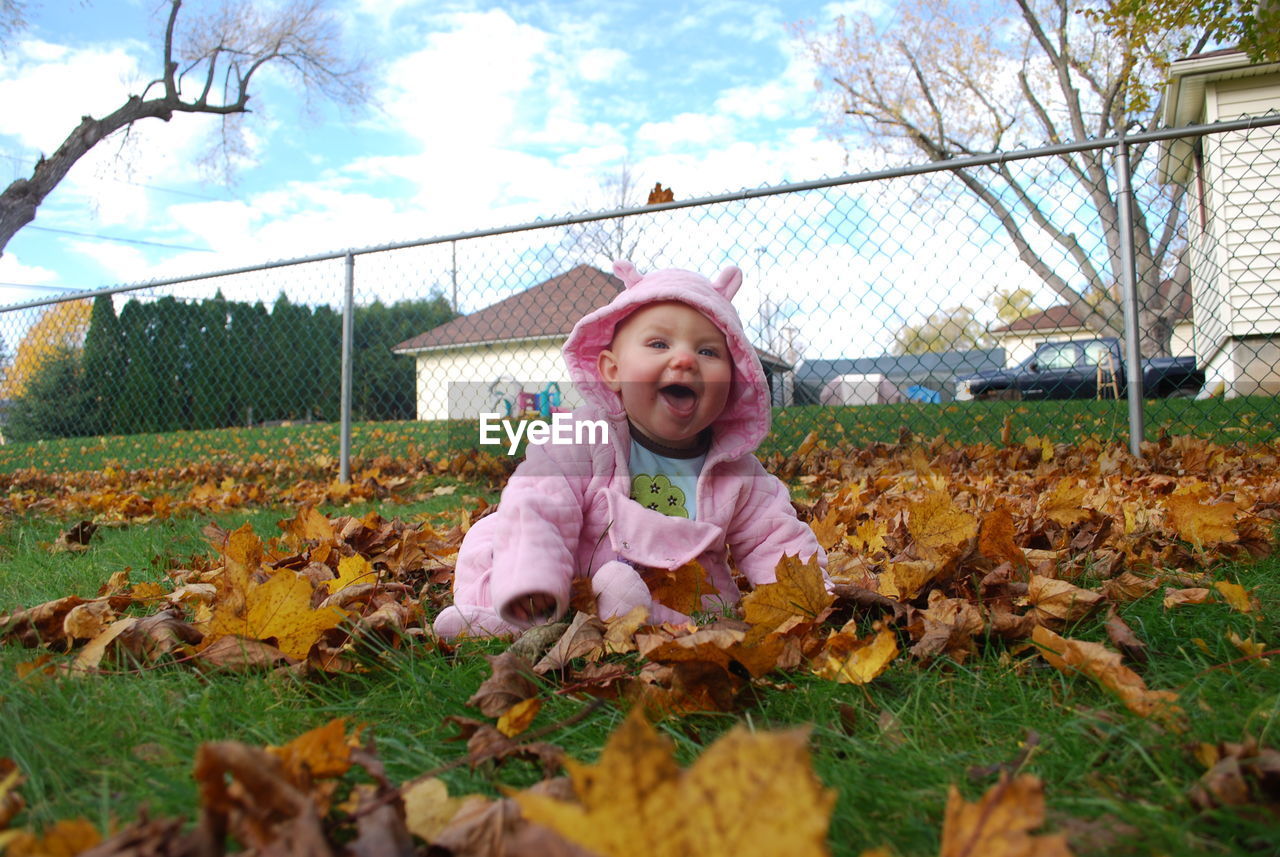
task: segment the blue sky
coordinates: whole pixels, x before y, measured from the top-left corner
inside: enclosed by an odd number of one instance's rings
[[[19,233],[0,258],[0,304],[44,297],[60,287],[83,289],[519,222],[610,206],[599,185],[627,162],[638,181],[671,185],[682,198],[842,173],[845,149],[827,137],[813,86],[815,74],[786,25],[805,19],[821,23],[845,9],[891,10],[876,3],[628,0],[536,0],[508,3],[359,0],[334,4],[348,38],[377,63],[372,78],[376,105],[350,116],[324,104],[311,119],[300,118],[299,99],[277,78],[262,79],[247,128],[249,148],[230,187],[213,180],[195,165],[215,120],[193,116],[139,123],[124,148],[113,138],[93,149],[43,205],[33,226]],[[30,28],[13,42],[0,65],[0,180],[28,176],[34,158],[54,150],[85,113],[101,117],[153,76],[160,25],[152,0],[33,0]],[[205,4],[188,0],[184,16]]]

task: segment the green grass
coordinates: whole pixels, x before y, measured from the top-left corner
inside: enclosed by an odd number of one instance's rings
[[[896,442],[904,428],[921,437],[942,436],[955,443],[999,443],[1006,416],[1012,418],[1015,441],[1030,435],[1071,443],[1087,437],[1125,440],[1128,436],[1127,402],[1085,400],[1038,402],[971,402],[930,405],[910,403],[853,407],[805,406],[775,410],[774,430],[759,452],[792,452],[810,431],[818,430],[835,443]],[[325,423],[261,428],[174,432],[166,434],[62,439],[0,446],[0,475],[28,467],[47,472],[184,466],[193,461],[233,464],[284,460],[323,464],[336,474],[339,451],[339,426]],[[1273,397],[1246,397],[1230,400],[1152,399],[1145,404],[1146,438],[1155,439],[1161,432],[1194,434],[1223,443],[1269,441],[1280,437],[1280,400]],[[352,454],[357,463],[369,463],[380,456],[436,458],[450,451],[477,448],[478,425],[467,421],[410,421],[355,424],[352,429]]]
[[[1051,819],[1099,819],[1122,838],[1080,854],[1244,855],[1259,841],[1277,842],[1280,824],[1250,822],[1242,812],[1199,812],[1186,799],[1201,771],[1186,748],[1195,742],[1236,741],[1249,734],[1272,746],[1280,745],[1280,664],[1243,660],[1226,639],[1228,629],[1274,648],[1280,641],[1280,558],[1219,569],[1214,574],[1252,588],[1265,608],[1259,620],[1213,604],[1165,611],[1155,596],[1124,607],[1125,618],[1154,654],[1143,674],[1151,688],[1178,690],[1191,728],[1177,735],[1129,713],[1119,701],[1084,679],[1064,676],[1030,653],[991,640],[978,657],[958,665],[945,660],[924,668],[905,656],[865,689],[794,674],[774,677],[794,686],[763,692],[757,704],[738,715],[698,715],[663,723],[685,763],[741,719],[760,729],[810,723],[815,771],[839,796],[829,840],[836,855],[859,855],[862,850],[889,843],[901,855],[935,854],[948,788],[954,783],[971,800],[995,781],[990,773],[971,780],[969,771],[1016,760],[1032,732],[1039,742],[1022,769],[1045,780]],[[369,725],[392,780],[401,781],[456,759],[466,752],[443,721],[447,715],[479,716],[464,704],[489,671],[481,655],[498,645],[475,643],[451,657],[420,645],[369,654],[370,673],[299,680],[282,674],[200,674],[180,664],[82,679],[14,678],[16,666],[37,654],[11,645],[0,648],[0,755],[14,759],[28,777],[26,825],[83,815],[105,830],[113,819],[128,821],[145,805],[153,815],[193,817],[197,803],[191,764],[199,742],[230,738],[277,745],[338,715]],[[206,551],[198,518],[101,531],[86,555],[50,554],[39,545],[56,537],[59,522],[20,517],[0,530],[0,610],[68,594],[92,595],[111,573],[130,566],[134,580],[159,579],[164,561]],[[547,737],[579,759],[594,759],[607,736],[621,722],[622,710],[612,703],[571,727]],[[458,768],[445,775],[454,794],[531,785],[540,771],[519,761],[502,767]],[[586,703],[557,695],[549,682],[535,727],[565,719]],[[276,533],[277,513],[259,512],[224,518],[224,527],[248,520],[262,536]],[[1071,636],[1102,641],[1101,621],[1091,620],[1068,630]],[[399,509],[403,516],[439,511],[438,505]]]

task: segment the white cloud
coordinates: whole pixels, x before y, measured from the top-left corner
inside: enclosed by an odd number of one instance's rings
[[[628,56],[626,52],[617,49],[607,48],[594,48],[586,51],[577,58],[576,63],[578,74],[583,80],[594,83],[604,82],[610,79],[618,68],[628,61]]]
[[[119,107],[128,93],[140,91],[142,82],[138,60],[124,47],[97,47],[85,49],[72,49],[43,42],[24,41],[17,46],[17,63],[7,62],[0,66],[0,103],[6,106],[0,113],[0,135],[10,135],[22,146],[48,154],[55,150],[86,115],[103,116]]]
[[[730,138],[731,124],[725,117],[693,113],[682,113],[667,121],[646,123],[638,128],[635,134],[636,141],[664,150],[693,146],[713,146],[727,142]]]

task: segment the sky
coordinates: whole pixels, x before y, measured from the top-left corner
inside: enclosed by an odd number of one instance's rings
[[[839,14],[866,14],[888,28],[899,14],[888,0],[612,0],[422,0],[329,0],[347,45],[369,63],[370,103],[355,111],[303,98],[278,72],[263,73],[257,83],[230,182],[200,163],[220,127],[213,116],[175,115],[171,121],[145,120],[99,144],[80,160],[0,257],[0,306],[82,291],[481,230],[619,207],[604,185],[628,168],[643,204],[646,188],[660,181],[682,200],[884,167],[884,153],[834,137],[814,83],[820,76],[795,35],[798,22],[820,32]],[[737,305],[749,328],[775,310],[774,341],[756,340],[778,351],[778,335],[802,345],[807,356],[858,356],[886,351],[896,330],[949,301],[979,307],[995,287],[1016,288],[1026,271],[957,217],[924,217],[901,186],[883,185],[854,196],[798,195],[653,219],[662,234],[645,236],[668,263],[700,270],[737,262],[748,275]],[[84,115],[103,116],[154,79],[166,2],[151,0],[28,0],[29,25],[0,56],[0,181],[28,176],[35,159],[56,149]],[[467,313],[558,272],[543,231],[428,250],[360,256],[358,281],[364,300],[420,297],[465,266],[473,275],[456,305]],[[340,296],[341,265],[335,262],[320,275],[289,267],[267,275],[207,281],[204,293],[271,301],[284,290],[293,301],[334,303]],[[221,5],[213,0],[186,0],[182,21]]]
[[[638,181],[661,181],[687,197],[842,173],[845,150],[824,131],[822,110],[814,94],[815,72],[787,26],[797,21],[825,21],[856,4],[735,0],[705,2],[536,0],[504,3],[359,0],[332,4],[348,44],[371,60],[372,105],[354,113],[323,103],[307,108],[279,75],[263,78],[246,125],[247,145],[229,185],[197,164],[218,124],[215,118],[189,115],[139,122],[127,140],[120,134],[100,144],[79,162],[0,257],[0,303],[8,304],[54,293],[115,284],[518,223],[612,205],[600,185],[627,165]],[[0,178],[6,182],[28,175],[36,157],[55,150],[83,115],[103,116],[154,76],[163,4],[149,0],[32,0],[28,29],[12,42],[0,65]],[[184,17],[210,4],[184,3]]]

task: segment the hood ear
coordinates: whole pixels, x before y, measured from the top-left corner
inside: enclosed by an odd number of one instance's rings
[[[727,299],[731,301],[739,289],[742,283],[742,272],[737,266],[729,266],[722,271],[712,283],[713,288]]]
[[[630,261],[622,260],[616,260],[613,265],[613,271],[622,281],[625,288],[630,288],[636,284],[641,278],[641,276],[635,267]]]

